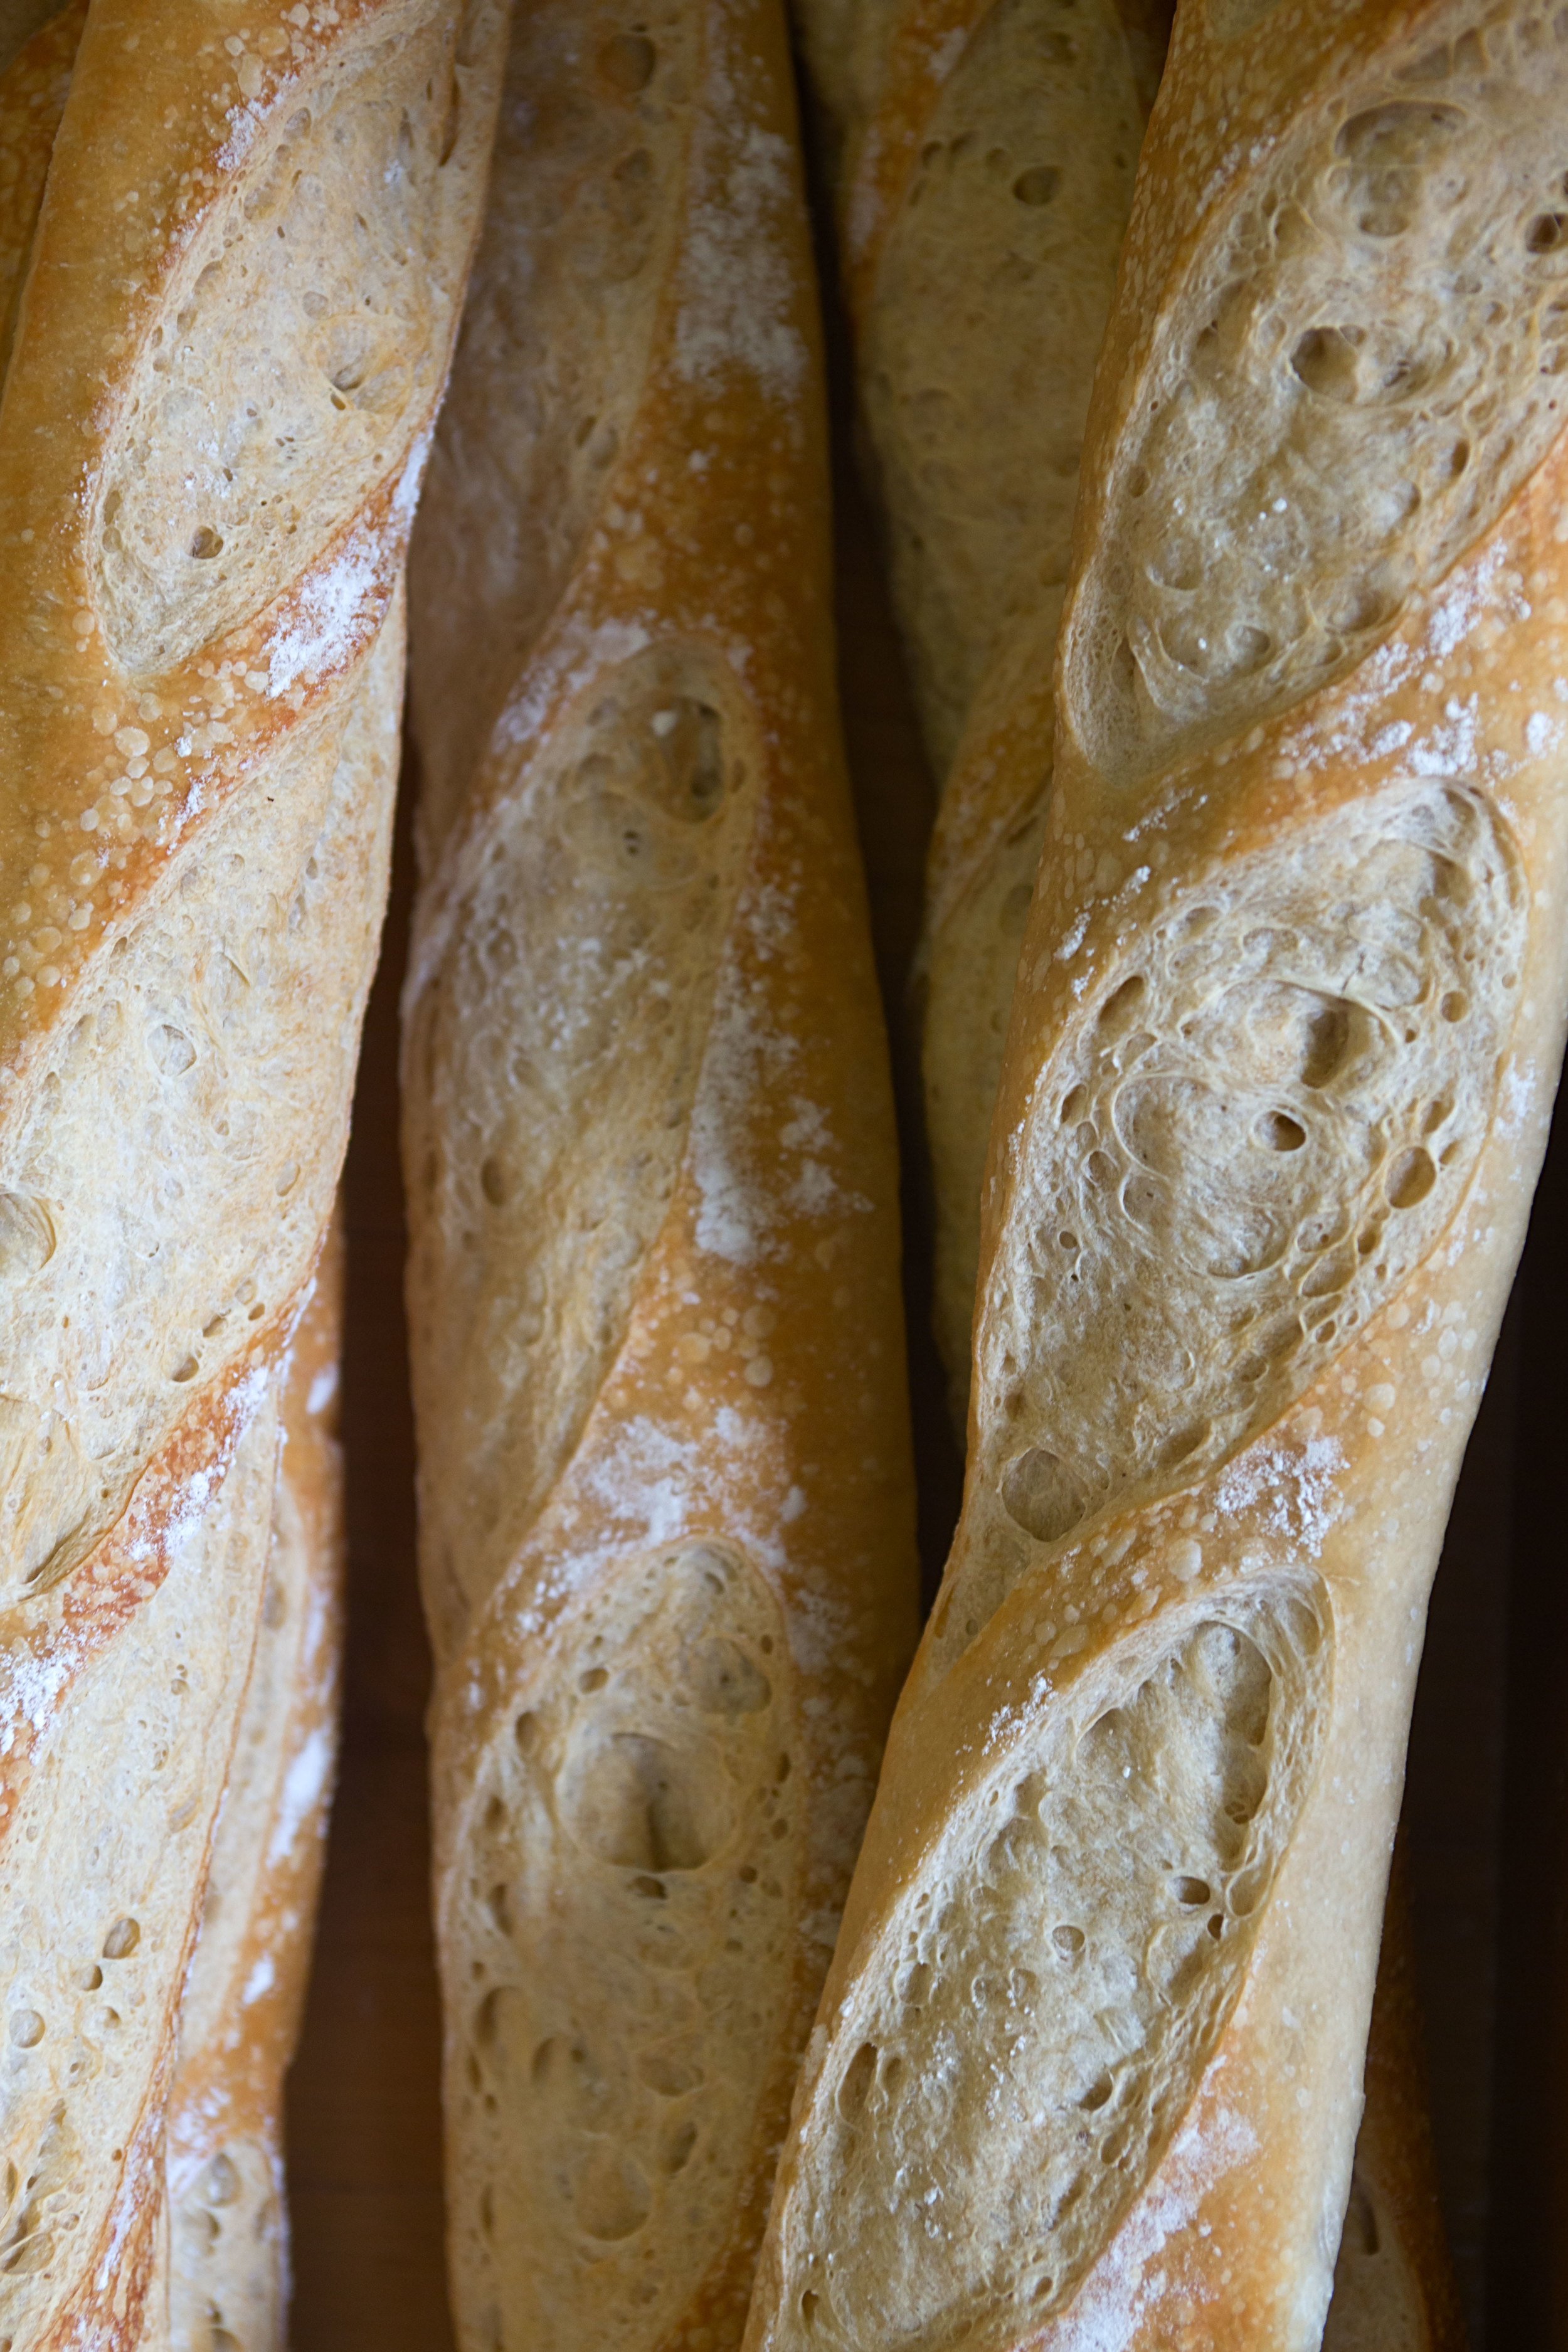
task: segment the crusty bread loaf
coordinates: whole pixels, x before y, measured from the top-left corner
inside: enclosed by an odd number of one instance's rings
[[[1564,466],[1558,436],[1564,41],[1544,13],[1405,5],[1321,9],[1200,0],[1182,16],[1149,138],[1092,412],[1055,698],[1048,609],[1014,630],[963,744],[1005,800],[1056,760],[1044,857],[1026,931],[987,1181],[965,1510],[940,1601],[899,1714],[782,2169],[750,2338],[759,2347],[905,2344],[1304,2347],[1320,2340],[1347,2194],[1380,1912],[1426,1597],[1453,1481],[1521,1239],[1561,1052],[1563,1003]]]
[[[835,719],[819,362],[784,33],[773,0],[672,0],[653,14],[545,0],[518,20],[485,237],[414,551],[414,717],[424,761],[421,886],[405,1003],[405,1135],[423,1567],[437,1650],[435,1802],[453,2299],[466,2352],[737,2342],[778,2144],[914,1624],[913,1511],[898,1286],[897,1180],[885,1053]]]
[[[338,1177],[361,1013],[379,929],[400,703],[403,550],[478,212],[499,58],[496,15],[425,0],[279,9],[195,0],[98,0],[33,34],[0,87],[0,208],[7,216],[7,362],[0,410],[0,1276],[6,1312],[0,1671],[0,1896],[7,2142],[0,2234],[0,2336],[16,2349],[158,2339],[168,2265],[163,2152],[176,2012],[257,1631],[273,1520],[282,1363],[305,1302]]]
[[[1082,426],[1131,188],[1131,142],[1156,89],[1169,31],[1168,9],[951,6],[939,22],[916,0],[899,10],[800,0],[855,236],[846,272],[856,303],[866,434],[889,524],[903,625],[913,672],[925,689],[928,742],[948,784],[931,863],[922,1048],[938,1236],[935,1320],[961,1430],[966,1414],[973,1291],[979,1250],[981,1181],[1026,910],[1043,835],[1048,772],[1004,772],[1023,798],[996,803],[992,766],[952,757],[964,715],[1018,611],[1049,614],[1060,604]],[[1419,2068],[1406,1904],[1388,1924],[1366,2075],[1366,2106],[1327,2344],[1458,2345],[1458,2304],[1437,2211]]]
[[[342,1237],[334,1225],[287,1360],[279,1394],[279,1452],[268,1564],[251,1671],[213,1843],[197,1942],[182,2000],[167,2129],[170,2294],[166,2338],[155,2313],[149,2340],[179,2352],[283,2352],[288,2294],[287,2215],[282,2167],[282,2079],[298,2038],[335,1754],[342,1550],[341,1453],[336,1440]]]
[[[1023,924],[1042,844],[1048,768],[1005,779],[955,754],[975,699],[1012,632],[1060,613],[1089,393],[1110,307],[1144,118],[1164,44],[1161,8],[1100,0],[799,1],[807,46],[835,136],[837,188],[865,446],[887,535],[892,590],[931,762],[943,789],[931,854],[921,959],[923,1076],[937,1220],[934,1318],[960,1430],[965,1418],[978,1243],[977,1204]]]

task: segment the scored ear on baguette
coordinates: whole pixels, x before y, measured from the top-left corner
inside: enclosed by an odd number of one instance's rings
[[[1024,943],[985,1192],[965,1508],[941,1597],[899,1714],[781,2169],[749,2342],[828,2347],[964,2338],[993,2347],[1316,2346],[1348,2190],[1382,1898],[1426,1601],[1452,1486],[1521,1238],[1563,1046],[1566,475],[1560,433],[1563,39],[1543,10],[1204,4],[1182,15],[1145,149],[1090,421],[1054,696],[1051,611],[1018,625],[971,717],[962,752],[1005,801],[1055,763],[1042,862]]]

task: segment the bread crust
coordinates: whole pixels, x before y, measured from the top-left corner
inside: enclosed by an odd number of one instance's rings
[[[249,2352],[284,2345],[289,2293],[288,2224],[282,2156],[282,2082],[299,2035],[334,1773],[342,1635],[343,1549],[342,1454],[337,1434],[343,1254],[341,1214],[335,1218],[284,1369],[268,1566],[250,1675],[213,1845],[198,1936],[181,2003],[166,2144],[170,2284],[167,2336],[150,2335],[176,2352],[204,2352],[215,2331],[224,2329]]]
[[[403,551],[480,196],[500,27],[493,13],[400,3],[278,12],[126,0],[46,25],[8,68],[1,108],[16,205],[37,205],[36,226],[8,247],[16,299],[0,418],[0,512],[9,563],[0,609],[0,848],[7,912],[0,922],[0,1216],[9,1333],[3,1526],[0,1874],[15,2168],[0,2237],[0,2329],[18,2346],[133,2346],[164,2325],[164,2126],[179,2000],[262,1603],[276,1469],[281,1367],[305,1307],[341,1164],[358,1031],[381,919],[401,688]],[[401,271],[426,326],[416,350],[353,322],[381,374],[360,374],[311,339],[340,332],[344,274],[382,300]],[[376,153],[397,175],[371,206],[342,178]]]
[[[1561,1057],[1564,991],[1559,519],[1565,488],[1543,268],[1550,139],[1527,94],[1557,70],[1552,27],[1528,12],[1363,8],[1324,16],[1287,6],[1184,14],[1151,130],[1092,409],[1052,710],[1048,620],[1014,641],[963,749],[1006,795],[1056,758],[1044,855],[1026,929],[987,1179],[966,1506],[942,1596],[900,1707],[782,2168],[749,2339],[756,2347],[868,2341],[859,2296],[881,2297],[874,2340],[1042,2345],[1310,2347],[1321,2336],[1360,2105],[1360,2067],[1421,1625],[1451,1490],[1522,1235]],[[1367,338],[1333,239],[1362,240],[1408,355],[1421,349],[1420,280],[1396,272],[1455,178],[1434,153],[1464,134],[1476,268],[1521,320],[1500,441],[1444,444],[1454,496],[1432,483],[1418,537],[1364,560],[1378,598],[1342,605],[1329,583],[1374,501],[1394,428],[1365,434],[1326,480],[1352,517],[1344,536],[1306,516],[1289,581],[1342,619],[1337,646],[1230,604],[1259,540],[1219,541],[1232,477],[1188,420],[1217,418],[1240,467],[1270,462],[1276,414],[1331,434],[1406,394],[1412,465],[1466,390],[1463,373],[1372,378],[1324,365]],[[1134,509],[1216,549],[1195,579],[1144,552]],[[1373,928],[1410,907],[1411,988],[1394,1014]],[[978,1986],[1000,2001],[1008,1960],[1036,1973],[1005,2058]],[[1321,1149],[1312,1213],[1269,1207],[1291,1153]],[[1347,1139],[1375,1069],[1388,1073],[1362,1192]],[[957,2035],[940,2096],[929,2076],[931,2016]],[[928,1978],[890,1980],[894,1945],[908,1934]],[[977,1993],[962,2032],[942,2002],[970,1968]],[[896,2255],[868,2232],[883,2209],[907,2221]],[[1085,2014],[1075,1985],[1116,1982],[1115,2001]],[[1031,2035],[1068,2054],[1055,2083]]]
[[[732,2344],[740,2335],[774,2153],[914,1622],[913,1498],[904,1401],[892,1118],[863,899],[835,721],[819,364],[784,35],[774,9],[746,0],[683,0],[652,16],[543,7],[519,23],[511,71],[531,110],[504,110],[492,211],[415,548],[414,709],[426,767],[423,878],[405,999],[405,1101],[423,1573],[439,1666],[434,1712],[437,1910],[444,1986],[452,2292],[464,2346]],[[610,452],[580,494],[574,467],[607,425]],[[550,595],[507,552],[539,546]],[[476,698],[461,702],[448,649],[461,646]]]
[[[1018,89],[975,51],[976,13],[884,12],[804,5],[800,13],[828,108],[842,203],[859,234],[858,364],[880,493],[891,514],[906,644],[918,672],[932,656],[931,605],[945,597],[948,629],[967,636],[981,677],[1003,634],[991,609],[978,603],[925,509],[942,490],[961,510],[984,509],[1002,455],[1027,464],[1035,445],[1015,424],[966,415],[953,394],[966,388],[947,293],[952,281],[984,286],[1004,270],[1023,276],[1036,320],[1049,335],[1058,372],[1040,376],[1026,341],[1018,353],[1030,406],[1061,443],[1080,431],[1131,191],[1132,97],[1146,113],[1155,95],[1170,30],[1168,9],[1122,9],[1126,59],[1119,72],[1111,11],[1102,19],[1100,74],[1085,73],[1087,21],[1037,13],[1047,98],[1076,96],[1069,142],[1047,107],[1032,110],[1026,147],[988,144],[1018,127]],[[1048,780],[953,757],[934,708],[927,733],[948,782],[931,856],[921,966],[924,1067],[938,1216],[937,1333],[950,1367],[955,1420],[966,1419],[972,1302],[979,1248],[979,1188],[1022,930],[1042,838]],[[1351,2212],[1338,2265],[1326,2343],[1458,2343],[1458,2303],[1439,2219],[1421,2080],[1406,1899],[1390,1908],[1373,2016]],[[886,266],[895,222],[930,194],[914,163],[960,130],[985,148],[986,172],[1030,198],[1049,201],[1053,231],[1047,268],[1027,268],[999,207],[971,193],[924,283]],[[1063,173],[1087,173],[1086,155],[1110,157],[1125,142],[1122,202],[1060,218]],[[1065,517],[1038,509],[1022,529],[1035,557],[1030,593],[1043,604],[1066,556]],[[939,493],[914,486],[900,443],[899,411],[932,404],[946,392],[927,462]],[[918,335],[878,333],[879,313],[926,310],[948,373],[942,376]],[[899,101],[901,44],[926,95],[922,111]],[[885,154],[875,90],[889,91],[899,163]],[[1081,295],[1099,261],[1098,307],[1084,320]],[[988,369],[1001,336],[994,324],[982,341]],[[1006,546],[992,543],[986,556],[1003,572]],[[882,45],[879,79],[868,63],[878,38]],[[862,158],[880,167],[868,184]],[[1052,299],[1063,285],[1079,300]]]
[[[1163,54],[1168,14],[1159,6],[1062,6],[1058,0],[944,0],[944,5],[831,6],[802,0],[806,47],[826,106],[867,461],[882,514],[893,595],[941,802],[931,849],[918,974],[922,1001],[922,1071],[937,1212],[934,1321],[959,1428],[965,1419],[977,1255],[976,1202],[1024,919],[1041,847],[1048,771],[1006,775],[958,755],[966,726],[1008,636],[1025,627],[1038,656],[1041,618],[1059,614],[1090,383],[1109,310],[1142,130]]]

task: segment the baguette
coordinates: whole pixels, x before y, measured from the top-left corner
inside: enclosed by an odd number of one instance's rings
[[[342,1232],[335,1223],[289,1356],[280,1392],[279,1444],[268,1565],[252,1667],[212,1850],[197,1942],[182,2000],[167,2129],[171,2352],[207,2352],[226,2336],[244,2352],[283,2352],[288,2296],[288,2224],[282,2164],[282,2082],[298,2036],[335,1759],[342,1579],[342,1462],[335,1433],[342,1310]]]
[[[1321,11],[1207,0],[1183,15],[1150,131],[1092,409],[1054,696],[1049,610],[1021,621],[985,682],[960,755],[1008,795],[1055,764],[1044,855],[1025,939],[985,1191],[965,1508],[938,1606],[900,1707],[782,2167],[748,2341],[758,2347],[908,2344],[1310,2347],[1321,2340],[1350,2176],[1381,1906],[1426,1595],[1451,1489],[1521,1243],[1561,1054],[1564,995],[1562,579],[1558,263],[1565,46],[1544,15],[1408,5]]]
[[[0,1615],[0,1894],[8,2167],[0,2226],[0,2337],[16,2347],[131,2347],[164,2332],[170,2269],[164,2147],[177,2011],[255,1643],[274,1514],[284,1360],[305,1302],[338,1180],[357,1042],[382,908],[401,688],[403,551],[479,199],[501,29],[495,15],[407,0],[291,11],[184,0],[99,0],[38,29],[6,69],[0,114],[10,292],[0,429],[0,724],[6,783],[0,807],[0,1272],[7,1314]]]
[[[1131,203],[1137,152],[1164,41],[1156,8],[1124,13],[1113,0],[909,0],[899,8],[801,0],[802,25],[831,125],[864,442],[887,535],[890,583],[929,755],[942,786],[920,962],[922,1071],[936,1214],[933,1317],[959,1431],[965,1422],[978,1247],[977,1204],[1025,916],[1042,844],[1047,770],[1003,779],[955,755],[976,697],[1011,633],[1060,612],[1085,417]]]
[[[910,661],[926,688],[931,755],[949,762],[929,878],[922,1049],[937,1226],[936,1325],[960,1431],[964,1421],[982,1172],[1029,890],[1043,834],[1047,779],[1012,772],[1022,796],[995,804],[993,770],[952,755],[956,731],[1006,633],[998,601],[975,604],[973,572],[995,562],[1011,602],[1051,604],[1066,566],[1069,512],[1056,484],[1076,492],[1077,450],[1110,294],[1110,257],[1126,225],[1131,142],[1157,88],[1170,27],[1167,11],[950,8],[939,27],[928,5],[892,15],[804,0],[803,18],[823,71],[840,173],[857,191],[858,302],[868,439],[889,520]],[[1420,2074],[1407,1900],[1384,1931],[1389,1985],[1379,1984],[1366,2075],[1366,2105],[1326,2344],[1459,2346],[1463,2331],[1437,2209]],[[882,106],[855,96],[835,32],[853,57],[880,40]],[[950,726],[943,726],[944,677],[957,659],[969,675]],[[922,110],[909,105],[933,41],[947,61],[940,86],[926,77]],[[889,133],[901,142],[906,178],[878,170]],[[996,348],[1016,349],[1021,361],[997,394]],[[1052,436],[1072,462],[1041,465]],[[953,284],[972,290],[954,327]],[[1029,252],[1029,226],[1050,230]]]
[[[914,1624],[913,1502],[898,1282],[897,1176],[886,1056],[834,710],[820,368],[784,31],[773,0],[674,0],[653,14],[541,0],[515,30],[489,219],[414,551],[413,713],[422,758],[421,872],[405,1002],[405,1092],[422,1568],[436,1651],[434,1803],[453,2307],[464,2352],[737,2342],[774,2159]]]

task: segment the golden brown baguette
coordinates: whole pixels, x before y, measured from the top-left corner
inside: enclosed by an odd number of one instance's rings
[[[178,2003],[257,1633],[274,1508],[282,1366],[306,1299],[338,1177],[361,1013],[379,929],[401,689],[403,551],[478,211],[499,63],[498,18],[423,0],[279,10],[184,0],[99,0],[34,34],[0,89],[0,193],[7,217],[8,356],[0,411],[0,1275],[7,1309],[0,1614],[0,1905],[7,2140],[0,2237],[0,2337],[21,2348],[154,2342],[166,2323],[165,2120]]]
[[[675,0],[654,16],[552,0],[519,18],[486,233],[415,549],[414,715],[424,760],[423,875],[405,1003],[405,1136],[424,1576],[437,1650],[435,1800],[453,2300],[464,2347],[733,2345],[740,2336],[776,2149],[913,1630],[916,1582],[898,1274],[897,1181],[885,1054],[835,718],[819,362],[784,32],[773,0]]]
[[[1564,934],[1558,351],[1564,50],[1547,17],[1403,5],[1321,12],[1195,5],[1182,17],[1149,139],[1092,412],[1060,656],[1055,777],[992,1143],[964,1513],[940,1602],[900,1709],[784,2161],[750,2337],[758,2346],[922,2344],[1303,2347],[1320,2341],[1347,2194],[1383,1890],[1426,1598],[1451,1488],[1523,1229],[1562,1047]],[[1050,766],[1052,614],[1043,606],[989,677],[963,748],[1007,794]]]
[[[166,2341],[174,2352],[282,2352],[288,2301],[288,2228],[282,2163],[282,2081],[299,2033],[336,1748],[342,1562],[342,1460],[336,1434],[342,1282],[341,1221],[335,1221],[283,1375],[268,1560],[250,1675],[213,1845],[198,1938],[182,2000],[167,2132],[170,2290]]]
[[[1065,571],[1079,444],[1131,187],[1130,131],[1156,89],[1170,26],[1166,9],[955,6],[885,9],[801,0],[805,27],[826,77],[824,92],[856,241],[846,272],[857,303],[863,414],[889,527],[909,656],[926,690],[929,744],[948,782],[931,860],[922,1039],[938,1235],[937,1324],[961,1428],[967,1404],[973,1288],[979,1252],[980,1184],[1025,914],[1043,832],[1048,774],[1012,773],[1025,798],[994,805],[994,770],[951,755],[955,730],[1005,634],[1007,604],[1046,604]],[[1407,1903],[1390,1917],[1366,2078],[1366,2106],[1327,2344],[1458,2344],[1458,2303],[1437,2211],[1419,2073]]]

